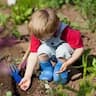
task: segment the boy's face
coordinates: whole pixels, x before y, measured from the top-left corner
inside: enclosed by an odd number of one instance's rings
[[[44,37],[43,37],[39,40],[43,41],[46,41],[51,38],[54,34],[55,33],[51,33],[49,34],[45,34]]]

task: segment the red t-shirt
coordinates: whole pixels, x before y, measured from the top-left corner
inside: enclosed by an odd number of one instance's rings
[[[62,34],[61,39],[65,41],[73,48],[74,48],[74,49],[83,47],[83,44],[80,32],[77,30],[73,29],[68,26],[68,27],[65,28]],[[40,40],[38,39],[33,35],[31,36],[31,40],[30,44],[31,42],[30,47],[30,51],[33,52],[37,52],[38,49],[41,44]]]

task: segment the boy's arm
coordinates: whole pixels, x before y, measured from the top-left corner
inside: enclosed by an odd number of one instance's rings
[[[28,56],[30,52],[30,48],[29,46],[22,60],[23,62],[26,58],[27,59]]]
[[[82,47],[80,48],[75,49],[71,57],[65,62],[64,63],[61,67],[59,71],[56,73],[61,73],[66,70],[68,66],[72,64],[77,60],[79,59],[82,54],[84,50],[84,48]]]
[[[18,69],[21,70],[21,69],[26,67],[24,66],[27,64],[25,64],[30,52],[30,47],[28,45],[28,48],[22,59],[21,63],[18,65]]]
[[[30,53],[27,61],[27,65],[24,77],[22,79],[19,84],[20,88],[25,91],[28,89],[31,83],[31,77],[35,66],[37,62],[37,53]]]
[[[27,62],[26,70],[25,73],[24,77],[28,78],[32,78],[31,77],[33,73],[34,67],[36,65],[37,61],[37,53],[32,53],[32,51],[29,55]]]

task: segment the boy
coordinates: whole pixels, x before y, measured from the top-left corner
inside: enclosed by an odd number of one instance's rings
[[[31,39],[30,52],[27,60],[27,64],[25,74],[23,78],[19,84],[20,88],[25,91],[28,89],[31,82],[31,77],[35,66],[38,61],[39,61],[40,66],[41,70],[41,73],[39,77],[40,80],[44,80],[51,81],[52,79],[56,82],[60,82],[63,84],[65,84],[67,81],[68,77],[68,73],[67,68],[73,63],[82,55],[83,51],[84,50],[82,41],[81,36],[79,31],[72,29],[67,25],[63,23],[61,23],[55,13],[52,9],[43,9],[38,11],[37,11],[33,13],[31,20],[29,24],[29,28],[31,35]],[[55,65],[53,65],[52,61],[51,63],[53,55],[54,56],[56,56],[55,63]]]

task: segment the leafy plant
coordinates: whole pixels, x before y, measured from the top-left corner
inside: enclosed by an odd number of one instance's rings
[[[94,96],[92,94],[94,94],[96,90],[96,85],[92,81],[94,76],[96,76],[96,59],[94,58],[92,62],[92,66],[91,67],[88,67],[88,62],[90,62],[88,61],[88,56],[89,56],[90,49],[87,49],[87,50],[86,49],[82,57],[82,65],[83,65],[83,79],[80,81],[80,86],[76,96]],[[87,75],[87,72],[93,72],[90,74]],[[93,74],[93,73],[95,73]],[[94,74],[95,74],[95,75]]]
[[[78,0],[77,1],[76,3],[79,7],[79,9],[82,15],[82,17],[87,21],[84,21],[88,23],[88,25],[89,29],[93,32],[96,32],[96,0],[82,0],[82,2],[81,2]]]
[[[83,72],[83,77],[85,80],[87,73],[87,69],[88,61],[87,63],[89,53],[90,51],[90,49],[89,49],[85,50],[85,51],[82,56],[82,60]]]
[[[45,8],[46,7],[57,8],[61,7],[64,3],[64,0],[46,0],[48,1],[44,0],[39,0],[38,8]]]
[[[81,2],[83,0],[63,0],[64,5],[65,4],[76,5],[76,4]]]
[[[34,10],[47,7],[56,8],[58,8],[62,6],[64,2],[64,0],[46,0],[48,1],[44,0],[17,0],[17,1],[16,5],[12,7],[12,15],[11,15],[16,24],[20,24],[26,21],[27,20],[29,20],[29,16],[31,15]]]
[[[95,57],[93,58],[90,57],[91,59],[88,58],[90,51],[90,49],[89,49],[85,50],[85,51],[82,57],[82,61],[83,71],[83,79],[86,79],[87,73],[88,71],[90,74],[89,73],[90,77],[91,78],[96,76],[96,58]],[[92,64],[89,64],[90,63]]]
[[[96,0],[64,0],[65,2],[65,4],[69,4],[74,5],[78,8],[76,9],[80,9],[79,10],[81,14],[81,15],[87,24],[86,25],[86,30],[87,28],[93,32],[96,32]]]
[[[12,15],[11,15],[16,24],[20,24],[26,21],[27,20],[29,20],[29,16],[31,15],[33,11],[33,7],[35,6],[37,0],[33,1],[34,0],[17,0],[17,1],[16,5],[12,7]]]
[[[21,33],[16,30],[18,29],[13,29],[12,34],[14,36],[17,38],[18,38],[22,35],[19,34]]]
[[[91,72],[89,73],[93,74],[94,78],[96,75],[96,58],[93,58],[92,64],[93,65],[87,68],[88,72]]]
[[[51,88],[51,87],[48,83],[46,80],[44,86],[45,84],[45,87],[47,95],[48,96],[70,96],[65,92],[64,92],[63,88],[64,89],[62,85],[60,84],[56,86],[58,87]]]
[[[0,26],[5,26],[8,18],[10,16],[6,15],[5,15],[1,13],[0,13]]]
[[[91,94],[94,94],[96,90],[96,85],[93,84],[92,81],[88,80],[82,80],[80,83],[80,87],[78,92],[76,96],[94,96]]]
[[[6,94],[6,96],[12,96],[12,92],[11,91],[7,91]]]
[[[63,86],[62,85],[58,85],[57,87],[53,89],[54,96],[69,96],[64,90]]]

